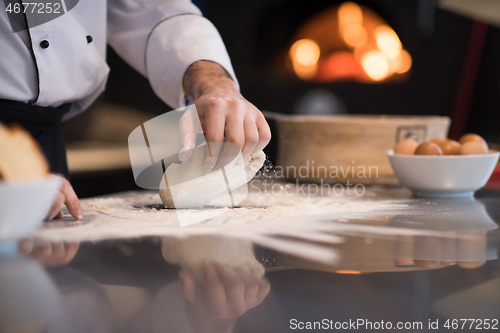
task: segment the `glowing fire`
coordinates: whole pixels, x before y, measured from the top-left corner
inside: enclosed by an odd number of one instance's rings
[[[298,63],[304,66],[311,66],[317,63],[320,55],[320,50],[318,44],[312,40],[304,39],[305,40],[300,40],[295,43],[292,47],[292,51]]]
[[[292,60],[293,69],[299,78],[307,80],[314,78],[317,72],[318,65],[317,67],[318,60],[320,56],[320,49],[318,45],[315,41],[308,39],[303,39],[295,42],[290,49],[289,53]]]
[[[367,34],[366,30],[363,25],[363,13],[361,7],[355,3],[351,2],[346,2],[341,5],[338,10],[339,33],[347,44],[352,47],[360,46],[364,45],[367,41]]]
[[[341,29],[351,24],[362,24],[363,20],[363,15],[362,10],[360,6],[353,2],[346,2],[339,6],[338,12],[338,16],[339,26]]]
[[[345,2],[338,7],[321,14],[311,21],[309,25],[303,28],[303,36],[292,45],[289,51],[289,55],[294,72],[300,78],[304,80],[313,80],[321,82],[349,79],[353,79],[363,82],[381,81],[395,75],[408,72],[412,65],[412,59],[409,53],[404,49],[396,32],[391,28],[374,12],[353,2]],[[326,38],[323,31],[332,31],[330,38]],[[332,26],[331,21],[335,21],[336,29]]]
[[[376,51],[371,51],[364,54],[362,58],[362,64],[363,68],[368,76],[372,79],[376,81],[382,80],[382,79],[386,78],[390,71],[390,67],[388,61],[382,52]]]
[[[368,37],[366,30],[361,24],[354,24],[354,23],[349,25],[342,29],[342,36],[346,44],[354,48],[365,45],[367,43]]]
[[[410,70],[410,69],[412,65],[412,59],[409,53],[405,50],[401,50],[397,57],[393,59],[394,63],[394,72],[401,74],[405,73]]]
[[[397,57],[402,48],[402,45],[396,33],[388,26],[379,26],[374,33],[376,40],[377,45],[380,51],[382,51],[387,58],[390,59]]]
[[[349,270],[339,270],[334,272],[341,274],[345,274],[358,275],[363,273],[359,271]]]

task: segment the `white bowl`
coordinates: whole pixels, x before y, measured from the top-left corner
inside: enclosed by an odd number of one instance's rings
[[[393,150],[388,150],[387,155],[395,174],[401,184],[412,190],[415,196],[438,198],[451,198],[472,197],[475,191],[483,187],[490,177],[496,165],[499,158],[499,152],[490,150],[490,153],[482,155],[454,155],[440,156],[408,155],[394,154]]]
[[[0,332],[18,332],[22,331],[27,332],[26,327],[39,327],[41,323],[47,323],[62,312],[63,306],[60,294],[54,282],[46,270],[39,265],[35,260],[29,258],[18,256],[0,259]],[[29,330],[33,332],[37,330]]]
[[[61,179],[53,175],[41,180],[25,182],[0,182],[0,241],[11,240],[26,236],[40,225],[47,214],[59,190],[61,183]]]

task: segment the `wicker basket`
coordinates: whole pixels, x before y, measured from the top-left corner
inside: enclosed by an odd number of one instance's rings
[[[393,184],[398,183],[386,155],[387,150],[392,149],[397,141],[408,137],[412,137],[419,142],[447,136],[450,123],[449,117],[433,116],[370,116],[360,115],[338,116],[311,116],[287,115],[265,112],[266,117],[275,119],[279,133],[278,141],[277,176],[289,179],[297,179],[306,182],[347,183],[345,182],[368,184]]]

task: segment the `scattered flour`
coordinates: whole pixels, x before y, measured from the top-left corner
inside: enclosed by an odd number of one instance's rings
[[[337,253],[332,248],[324,245],[342,242],[342,235],[367,232],[384,234],[401,233],[401,228],[396,231],[387,226],[388,219],[409,206],[405,200],[375,200],[370,192],[364,196],[342,196],[272,195],[259,189],[249,193],[239,208],[215,207],[206,207],[202,209],[188,209],[178,210],[164,209],[157,191],[140,191],[119,193],[111,196],[81,200],[84,212],[84,218],[76,224],[66,212],[62,222],[53,227],[50,222],[37,232],[36,236],[49,241],[96,241],[108,239],[135,238],[150,236],[163,236],[186,237],[193,235],[221,235],[247,239],[256,244],[302,257],[314,258],[318,261],[331,262],[337,258]],[[188,221],[203,221],[184,227],[180,227],[179,220]],[[374,221],[371,225],[361,225],[348,222],[361,220]]]

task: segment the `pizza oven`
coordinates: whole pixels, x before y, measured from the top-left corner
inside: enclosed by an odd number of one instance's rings
[[[289,73],[295,74],[299,79],[318,83],[341,82],[377,83],[406,80],[412,64],[412,57],[404,48],[399,37],[392,27],[376,12],[368,6],[349,1],[328,7],[314,14],[298,27],[292,37],[291,44],[285,57],[279,63],[285,65]]]

